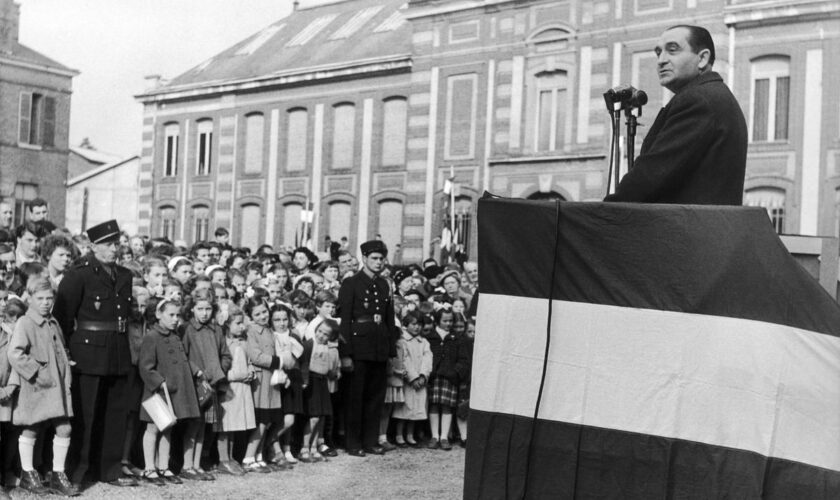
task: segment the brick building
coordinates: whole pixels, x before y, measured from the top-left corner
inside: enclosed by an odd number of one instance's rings
[[[20,6],[11,0],[0,0],[0,199],[13,201],[16,222],[23,221],[25,202],[39,196],[48,202],[49,218],[59,226],[63,225],[65,217],[65,196],[64,183],[67,175],[69,147],[68,140],[72,78],[79,73],[19,43]]]
[[[454,211],[460,240],[474,254],[476,229],[473,218],[477,198],[486,190],[504,196],[582,201],[602,199],[606,190],[610,124],[601,93],[623,82],[646,90],[651,99],[640,121],[638,143],[669,94],[658,85],[652,48],[662,30],[679,22],[709,27],[717,43],[717,69],[740,100],[751,131],[746,202],[767,207],[780,231],[834,235],[840,227],[840,129],[837,119],[840,78],[840,2],[828,0],[792,2],[725,0],[615,0],[611,1],[469,0],[350,0],[297,10],[258,33],[183,74],[138,96],[145,108],[141,173],[141,231],[189,240],[205,237],[215,226],[231,227],[235,243],[294,245],[302,232],[301,215],[310,209],[313,241],[347,236],[354,245],[379,233],[389,246],[401,241],[405,261],[416,261],[436,251],[436,239]],[[444,193],[445,182],[454,176],[455,197]]]

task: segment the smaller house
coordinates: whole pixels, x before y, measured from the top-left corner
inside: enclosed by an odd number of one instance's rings
[[[80,233],[90,227],[111,219],[116,219],[122,229],[130,234],[137,234],[139,222],[138,210],[139,198],[138,186],[139,156],[135,155],[128,158],[104,164],[67,180],[66,185],[66,227],[74,234]]]

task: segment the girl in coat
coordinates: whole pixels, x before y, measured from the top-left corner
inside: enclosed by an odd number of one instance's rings
[[[263,460],[263,449],[267,441],[266,434],[271,426],[277,424],[282,425],[283,420],[282,401],[280,390],[271,384],[271,373],[280,366],[280,360],[275,351],[274,337],[269,327],[269,309],[265,301],[259,298],[253,297],[246,300],[244,309],[251,321],[247,334],[248,346],[248,356],[256,371],[252,387],[255,410],[256,427],[250,435],[243,464],[246,472],[269,472],[273,469]]]
[[[340,362],[337,349],[330,347],[330,343],[335,342],[338,337],[338,323],[331,319],[323,319],[316,329],[313,340],[304,340],[304,353],[302,358],[305,405],[306,413],[309,417],[309,432],[304,437],[302,450],[300,456],[302,461],[320,461],[325,460],[318,448],[318,442],[323,433],[325,419],[333,414],[329,386],[329,380],[337,380],[340,374]]]
[[[282,441],[282,451],[276,455],[275,460],[280,463],[293,464],[297,462],[291,451],[290,438],[290,432],[295,426],[297,415],[304,414],[303,380],[299,360],[303,353],[303,345],[300,338],[291,327],[296,317],[288,307],[278,305],[271,308],[271,323],[274,331],[275,347],[277,354],[280,359],[280,368],[286,375],[287,381],[280,387],[284,417],[283,426],[277,426],[272,437],[271,443]]]
[[[12,369],[8,356],[9,341],[14,330],[14,326],[20,314],[10,315],[7,307],[9,302],[8,297],[9,292],[5,290],[5,286],[0,280],[0,428],[2,451],[2,470],[5,480],[12,480],[14,464],[17,460],[17,443],[19,439],[18,434],[12,424],[12,409],[14,401],[14,395],[18,388],[19,382],[11,380]],[[4,480],[0,485],[6,484]]]
[[[202,371],[188,360],[183,344],[176,332],[181,306],[180,302],[174,299],[163,299],[157,305],[155,311],[157,322],[142,340],[138,365],[140,376],[144,383],[143,400],[151,397],[153,393],[166,389],[170,395],[175,416],[178,420],[195,419],[201,416],[195,390],[195,379],[204,377]],[[160,432],[145,408],[141,408],[140,420],[147,423],[143,439],[143,449],[145,465],[143,477],[146,481],[162,487],[167,482],[181,485],[181,480],[169,470],[170,440],[172,427]],[[155,462],[157,456],[157,468]]]
[[[451,445],[448,439],[448,435],[451,427],[453,409],[457,406],[458,386],[461,375],[466,372],[466,364],[459,340],[451,331],[451,326],[453,322],[453,313],[446,309],[439,309],[435,314],[436,326],[435,330],[428,339],[433,356],[433,364],[429,382],[429,416],[432,438],[428,445],[429,449],[436,449],[451,450]]]
[[[19,442],[19,454],[23,472],[20,486],[36,494],[43,494],[50,491],[69,496],[77,495],[78,491],[70,482],[64,471],[65,461],[70,444],[71,425],[69,420],[73,415],[70,391],[72,377],[61,330],[50,312],[54,303],[54,292],[48,279],[38,278],[29,281],[27,288],[30,298],[30,306],[26,314],[19,319],[9,342],[8,353],[9,361],[20,383],[20,390],[13,412],[13,424],[23,427]],[[48,479],[48,487],[43,486],[38,473],[33,466],[33,455],[36,440],[44,423],[49,423],[56,429],[53,441],[53,467]]]
[[[246,471],[232,458],[233,432],[250,430],[256,428],[253,396],[250,385],[256,376],[248,355],[248,345],[244,320],[244,313],[237,307],[233,306],[229,310],[225,326],[227,330],[226,343],[231,354],[231,366],[227,374],[227,383],[222,386],[223,390],[219,392],[219,415],[214,426],[218,434],[218,449],[220,461],[217,471],[234,475],[243,475]]]
[[[188,429],[184,437],[184,462],[180,477],[192,480],[212,480],[213,476],[202,469],[200,463],[207,424],[215,424],[218,417],[216,391],[221,383],[225,383],[227,373],[231,364],[231,355],[220,326],[214,320],[215,298],[212,290],[204,288],[196,288],[188,298],[186,310],[188,321],[184,329],[183,342],[188,359],[200,369],[214,391],[211,400],[203,411],[203,418],[192,422],[194,429]]]
[[[423,317],[418,311],[410,311],[403,319],[404,327],[401,337],[397,343],[397,357],[404,369],[404,403],[395,406],[393,416],[396,420],[395,439],[398,446],[416,446],[418,442],[414,441],[414,429],[416,421],[423,421],[427,419],[427,394],[426,385],[432,369],[432,352],[427,340],[420,335],[422,327]]]

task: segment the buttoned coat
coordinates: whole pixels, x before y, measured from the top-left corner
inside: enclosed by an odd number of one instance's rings
[[[163,328],[159,325],[155,325],[142,340],[138,365],[140,376],[144,384],[143,401],[161,388],[161,384],[165,382],[171,398],[175,415],[178,419],[193,418],[201,415],[198,405],[194,377],[201,370],[188,360],[183,344],[178,335]],[[147,422],[152,421],[145,409],[141,407],[140,420]]]
[[[111,322],[126,321],[131,309],[131,296],[132,273],[122,266],[114,266],[116,278],[112,279],[101,263],[91,255],[83,258],[66,272],[58,288],[53,314],[63,331],[65,342],[69,344],[72,359],[76,362],[75,370],[82,374],[106,376],[111,375],[126,375],[131,367],[131,356],[127,334],[114,331],[76,329],[76,322]]]
[[[182,340],[189,360],[203,371],[209,383],[215,387],[225,376],[231,365],[231,355],[220,326],[212,320],[206,324],[201,324],[192,318],[186,325]]]
[[[433,361],[431,375],[445,378],[453,384],[457,384],[468,377],[469,373],[469,361],[468,354],[462,345],[462,341],[455,334],[451,333],[442,338],[437,329],[427,339],[433,355]]]
[[[247,341],[248,357],[251,363],[255,368],[255,379],[252,384],[254,407],[265,409],[276,409],[282,407],[282,396],[281,391],[270,383],[274,361],[276,357],[274,336],[269,328],[253,324],[247,329]],[[279,358],[275,365],[279,366]]]
[[[620,182],[615,193],[606,197],[605,201],[688,204],[742,205],[747,147],[747,131],[745,119],[739,104],[718,73],[708,72],[698,76],[681,89],[659,113],[644,140],[633,169]]]
[[[61,331],[55,319],[39,315],[32,308],[19,319],[9,341],[8,358],[13,369],[19,375],[20,387],[11,419],[15,425],[28,426],[56,418],[73,417],[72,400],[70,392],[72,376],[66,355]]]
[[[396,342],[399,337],[399,330],[396,326],[391,289],[387,281],[379,276],[371,277],[362,270],[342,282],[338,298],[338,315],[340,319],[339,329],[340,335],[339,352],[342,357],[350,357],[355,360],[384,362],[396,355]],[[381,316],[381,323],[376,323],[371,319],[377,314]]]

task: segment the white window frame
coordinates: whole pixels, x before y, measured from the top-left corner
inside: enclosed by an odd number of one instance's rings
[[[200,176],[205,176],[210,175],[212,166],[213,156],[212,152],[213,146],[213,122],[210,118],[197,121],[196,134],[196,150],[195,175]],[[202,139],[205,139],[204,158],[202,155]]]
[[[754,59],[751,63],[750,90],[750,101],[749,142],[787,142],[790,138],[790,107],[791,87],[788,88],[788,137],[783,139],[775,139],[777,82],[779,77],[788,77],[790,84],[790,59],[786,56],[770,56]],[[756,81],[762,79],[769,79],[768,87],[767,134],[765,138],[754,138],[756,103]]]
[[[164,143],[163,174],[164,177],[175,177],[178,173],[178,156],[180,128],[179,124],[175,123],[164,125]]]

